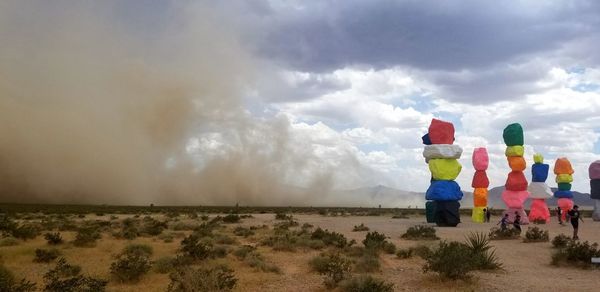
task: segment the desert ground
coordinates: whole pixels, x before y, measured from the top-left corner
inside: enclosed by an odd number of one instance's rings
[[[369,274],[392,284],[395,291],[600,291],[599,270],[551,265],[551,255],[555,251],[550,242],[526,243],[521,239],[491,241],[504,269],[493,271],[475,271],[472,278],[465,280],[448,280],[430,272],[423,273],[424,260],[416,256],[406,259],[400,259],[394,254],[380,253],[380,269]],[[261,242],[273,232],[273,226],[282,222],[272,213],[253,213],[243,217],[239,223],[221,224],[217,232],[234,238],[235,242],[227,245],[228,253],[223,257],[196,263],[195,267],[223,263],[233,269],[237,282],[233,291],[328,291],[323,282],[323,276],[311,270],[309,260],[325,251],[328,247],[316,249],[301,247],[292,251],[277,251]],[[169,227],[162,232],[162,236],[139,236],[132,240],[120,239],[104,229],[100,238],[93,247],[77,247],[71,243],[75,236],[75,231],[60,231],[65,243],[55,246],[69,263],[80,265],[84,274],[108,280],[106,291],[166,291],[170,282],[169,273],[159,273],[152,269],[137,282],[122,283],[111,278],[110,267],[116,256],[126,245],[133,243],[147,244],[153,248],[151,260],[173,256],[179,251],[181,240],[192,232],[193,227],[223,214],[209,214],[196,218],[183,214],[167,216],[163,214],[146,215],[158,220],[170,220]],[[313,230],[318,227],[343,234],[349,240],[355,239],[359,246],[368,231],[353,232],[353,227],[362,223],[372,231],[383,233],[399,250],[424,244],[433,248],[442,240],[463,241],[470,232],[488,233],[498,220],[499,216],[493,216],[490,223],[472,223],[468,216],[462,215],[462,223],[457,227],[435,228],[440,240],[409,240],[400,237],[411,226],[427,224],[423,215],[413,214],[404,218],[393,218],[392,214],[382,214],[378,216],[332,215],[292,213],[292,218],[299,223],[294,229],[311,225]],[[0,247],[0,260],[7,269],[13,272],[16,278],[24,278],[37,284],[37,289],[41,291],[44,286],[44,275],[56,263],[34,263],[35,249],[49,247],[43,235],[28,240],[20,240],[14,245]],[[266,272],[249,266],[243,261],[235,257],[231,252],[242,245],[255,246],[266,262],[278,267],[280,272]],[[580,224],[580,237],[582,241],[600,242],[600,222],[594,222],[589,218],[584,218],[585,222]],[[112,221],[117,223],[127,218],[134,218],[134,214],[86,214],[73,217],[76,222],[91,221]],[[550,239],[559,234],[571,235],[571,225],[560,226],[554,217],[550,224],[536,226],[549,231]],[[232,231],[238,227],[263,226],[255,229],[255,234],[246,237],[235,236]],[[17,218],[17,222],[35,221],[35,215],[29,219]],[[523,226],[524,234],[529,226]]]

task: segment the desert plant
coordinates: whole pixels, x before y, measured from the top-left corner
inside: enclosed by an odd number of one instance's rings
[[[525,235],[524,242],[548,242],[549,240],[549,232],[546,230],[541,230],[540,228],[536,227],[529,227],[526,232]]]
[[[500,269],[502,265],[499,260],[491,246],[489,237],[485,233],[474,232],[466,236],[466,244],[470,251],[470,255],[473,266],[474,269],[489,270]]]
[[[369,231],[369,227],[365,226],[364,223],[359,224],[361,225],[355,225],[352,231],[354,232]]]
[[[366,248],[363,253],[356,262],[355,266],[355,270],[359,272],[363,272],[367,273],[376,272],[380,270],[381,265],[379,260],[379,256],[376,250],[372,249]]]
[[[90,247],[95,246],[97,240],[101,238],[100,232],[94,227],[83,227],[78,230],[74,241],[73,242],[74,245],[80,247]]]
[[[566,264],[575,266],[585,268],[591,267],[592,263],[591,262],[591,257],[600,257],[600,251],[597,243],[589,243],[588,241],[582,242],[572,240],[567,243],[565,247],[558,250],[552,255],[552,259],[551,263],[554,265]]]
[[[502,228],[492,227],[489,233],[489,238],[492,240],[516,239],[520,238],[520,232],[518,229],[512,228],[500,229]]]
[[[152,270],[157,273],[164,274],[172,272],[175,268],[176,268],[177,264],[176,258],[168,256],[164,257],[162,257],[153,262],[152,266]]]
[[[322,254],[318,256],[311,259],[309,264],[313,270],[325,277],[324,282],[325,286],[329,288],[335,288],[339,282],[349,277],[351,269],[351,262],[347,259],[342,256],[338,253],[328,253],[326,254]]]
[[[293,220],[293,216],[291,215],[290,215],[283,213],[276,213],[275,215],[275,219],[278,220]]]
[[[398,258],[403,259],[411,258],[413,255],[414,250],[410,248],[406,248],[408,249],[401,249],[397,250],[396,255]]]
[[[360,275],[362,276],[355,277],[342,281],[339,286],[341,291],[346,292],[390,292],[394,291],[393,287],[394,285],[393,283],[389,283],[379,279],[373,277],[369,275]]]
[[[551,242],[554,248],[563,248],[567,246],[567,245],[571,240],[571,238],[563,234],[559,234],[552,239],[552,242]]]
[[[421,225],[417,225],[415,226],[409,227],[406,232],[402,235],[401,234],[401,238],[405,239],[414,240],[434,240],[439,239],[436,234],[436,230],[435,228],[431,226]]]
[[[48,263],[52,261],[57,258],[61,254],[59,250],[53,248],[51,249],[36,249],[35,251],[35,255],[34,262],[41,263]]]
[[[426,259],[426,263],[423,269],[424,272],[433,271],[446,278],[453,279],[470,278],[469,272],[474,269],[470,256],[471,251],[467,245],[463,243],[454,241],[450,242],[442,241],[437,249]]]
[[[423,258],[421,259],[425,259],[428,257],[432,254],[432,249],[426,245],[416,245],[418,246],[411,247],[408,249],[412,250],[413,254],[417,256]]]
[[[0,291],[5,292],[30,292],[36,291],[36,285],[22,278],[18,283],[16,280],[12,272],[2,265],[0,265]]]
[[[211,256],[213,247],[211,243],[201,241],[199,237],[195,234],[191,234],[182,240],[181,244],[180,251],[183,255],[188,257],[194,260],[203,260],[208,258]]]
[[[81,268],[78,266],[73,266],[67,263],[64,258],[59,258],[55,267],[47,272],[44,276],[45,284],[44,291],[55,292],[65,292],[94,291],[100,292],[105,290],[106,283],[108,281],[80,275]]]
[[[322,228],[317,228],[311,235],[311,239],[315,239],[320,240],[326,245],[334,246],[339,248],[343,248],[349,245],[348,241],[343,234],[326,230],[320,229]]]
[[[237,226],[233,231],[233,234],[237,236],[247,237],[255,234],[255,232],[249,229],[241,226]]]
[[[249,266],[257,269],[264,272],[280,273],[281,272],[280,268],[275,265],[271,263],[266,262],[266,261],[262,255],[256,251],[251,251],[244,256],[243,261]]]
[[[137,282],[145,274],[150,270],[151,266],[149,257],[152,253],[152,250],[150,246],[137,244],[127,246],[118,256],[115,262],[111,263],[110,270],[112,276],[121,282]]]
[[[60,233],[58,232],[54,232],[56,233],[46,233],[45,232],[44,237],[49,245],[57,245],[63,243],[63,240]]]
[[[130,218],[127,218],[122,221],[122,225],[121,230],[117,235],[117,237],[129,240],[132,240],[138,237],[139,235],[138,225],[138,221],[134,219]]]
[[[379,233],[375,231],[373,232],[368,232],[365,237],[365,238],[362,242],[365,247],[365,248],[370,249],[376,250],[383,249],[386,243],[386,238],[385,234]]]
[[[141,229],[142,233],[152,236],[156,236],[161,234],[167,227],[167,223],[165,222],[159,221],[154,219],[150,217],[145,217],[143,220],[143,224]]]
[[[232,270],[225,266],[215,266],[217,267],[210,268],[204,267],[196,269],[178,269],[169,275],[171,281],[168,287],[168,291],[173,292],[202,291],[230,291],[235,287],[237,280]]]
[[[40,233],[39,229],[35,225],[29,224],[22,224],[12,230],[12,236],[19,239],[26,240],[33,239],[39,235]]]
[[[222,218],[222,221],[225,223],[236,223],[240,222],[241,219],[239,215],[235,214],[228,214]]]

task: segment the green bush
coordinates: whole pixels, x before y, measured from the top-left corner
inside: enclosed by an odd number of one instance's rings
[[[57,245],[63,243],[63,240],[60,233],[58,232],[54,232],[56,233],[46,233],[45,232],[44,237],[49,245]]]
[[[373,249],[375,250],[383,248],[387,237],[383,234],[375,231],[373,232],[368,232],[365,237],[365,238],[362,242],[366,249]]]
[[[52,269],[47,272],[44,276],[45,284],[44,291],[55,292],[66,292],[93,291],[98,292],[105,291],[105,287],[108,281],[80,275],[81,267],[69,265],[64,258],[60,258],[57,262],[57,265]]]
[[[348,241],[343,234],[326,230],[320,229],[322,228],[317,228],[311,235],[311,239],[321,240],[325,245],[338,247],[339,248],[343,248],[349,245]]]
[[[172,272],[176,268],[177,264],[177,262],[176,258],[170,256],[167,256],[159,258],[157,260],[153,262],[152,266],[152,270],[157,273],[164,274]]]
[[[436,234],[436,230],[435,228],[431,226],[421,225],[417,225],[415,226],[409,227],[406,232],[402,235],[401,234],[401,238],[405,239],[414,240],[435,240],[439,239]]]
[[[424,259],[425,259],[431,255],[433,251],[432,252],[431,248],[425,245],[416,245],[418,246],[410,247],[410,250],[412,250],[413,254]]]
[[[233,252],[233,255],[239,258],[239,259],[243,259],[250,253],[256,250],[256,248],[252,246],[248,245],[244,245],[240,247]]]
[[[145,234],[152,236],[156,236],[161,234],[167,227],[167,223],[159,221],[147,216],[143,220],[141,231],[144,235]]]
[[[239,215],[235,214],[228,214],[222,218],[222,221],[225,223],[236,223],[240,222],[241,219]]]
[[[375,250],[366,248],[362,255],[357,261],[355,265],[355,270],[359,272],[370,273],[379,271],[381,265],[379,260],[379,256]]]
[[[355,277],[342,281],[339,286],[341,291],[346,292],[390,292],[394,291],[393,286],[395,285],[392,283],[388,283],[382,280],[373,277],[369,275],[360,275],[362,276]]]
[[[500,228],[495,227],[490,230],[489,234],[489,238],[492,240],[516,239],[520,238],[520,231],[514,228],[507,228],[503,230]]]
[[[235,287],[237,280],[232,270],[224,265],[211,268],[203,267],[196,269],[178,269],[169,275],[171,281],[168,287],[168,291],[173,292],[204,291],[230,291]]]
[[[202,260],[206,259],[212,256],[213,252],[213,247],[212,243],[208,242],[201,241],[199,237],[195,234],[191,234],[182,240],[180,249],[179,251],[185,256],[195,261]]]
[[[118,256],[115,262],[112,263],[110,267],[110,274],[116,279],[121,282],[137,282],[145,274],[150,270],[151,266],[149,257],[152,253],[151,247],[146,245],[137,244],[127,246]]]
[[[255,234],[256,233],[248,228],[247,228],[240,226],[238,226],[233,230],[233,234],[237,236],[248,237]]]
[[[470,278],[469,272],[473,270],[474,268],[469,258],[470,250],[466,244],[454,241],[450,242],[442,241],[439,245],[438,249],[434,251],[426,260],[427,261],[423,269],[424,272],[433,271],[446,278],[453,279]]]
[[[365,226],[364,223],[359,224],[361,225],[355,225],[352,231],[354,232],[369,231],[369,227]]]
[[[322,254],[318,256],[311,259],[309,263],[311,269],[324,276],[325,277],[324,282],[325,286],[329,288],[335,288],[339,282],[349,277],[351,269],[351,262],[347,259],[342,256],[338,253],[329,253],[327,254]]]
[[[474,269],[481,270],[490,270],[501,269],[502,265],[499,260],[491,246],[489,237],[483,233],[475,232],[469,234],[466,238],[466,244],[470,251],[470,255]]]
[[[96,240],[100,239],[101,237],[100,233],[97,228],[93,227],[83,227],[78,230],[74,241],[73,242],[74,245],[80,247],[91,247],[95,246],[96,242]]]
[[[124,238],[122,239],[132,240],[138,237],[140,234],[138,226],[139,223],[137,219],[127,218],[122,221],[122,225],[121,230],[117,235],[118,238]]]
[[[33,239],[39,235],[40,231],[38,227],[32,224],[22,224],[15,228],[12,232],[12,236],[19,239],[26,240]]]
[[[275,220],[285,220],[289,221],[293,220],[293,217],[294,216],[283,213],[276,213],[275,216]]]
[[[14,276],[12,272],[2,265],[0,265],[0,291],[5,292],[31,292],[36,291],[36,285],[22,278],[19,282],[16,281]]]
[[[414,250],[410,248],[406,248],[408,249],[401,249],[397,250],[396,255],[398,258],[403,259],[411,258],[413,255]]]
[[[551,263],[556,266],[563,264],[570,265],[583,268],[588,268],[592,266],[591,259],[593,257],[600,257],[600,251],[597,243],[589,243],[588,241],[582,242],[572,240],[567,243],[565,247],[559,249],[552,255],[552,259]]]
[[[525,235],[524,242],[548,242],[549,240],[549,233],[547,230],[545,231],[537,227],[529,227],[526,232]]]
[[[571,240],[571,238],[563,234],[559,234],[552,239],[552,242],[551,242],[554,248],[563,248],[567,246],[567,245]]]
[[[61,254],[59,250],[53,248],[51,249],[36,249],[35,251],[35,255],[34,262],[41,263],[48,263],[52,261],[57,258]]]
[[[252,251],[248,253],[243,257],[244,264],[245,263],[249,266],[257,269],[264,272],[281,273],[281,272],[280,268],[273,264],[269,263],[267,263],[263,256],[259,253],[256,251]]]

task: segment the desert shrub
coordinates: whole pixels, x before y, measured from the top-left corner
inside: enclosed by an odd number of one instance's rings
[[[331,232],[327,230],[324,230],[318,227],[311,235],[311,239],[315,239],[320,240],[326,245],[334,246],[339,248],[343,248],[349,245],[348,241],[343,234],[335,232]]]
[[[470,251],[471,262],[474,269],[483,270],[491,270],[500,269],[502,265],[499,260],[491,246],[489,237],[485,233],[474,232],[466,236],[466,245]]]
[[[582,242],[572,240],[567,243],[565,247],[558,250],[552,255],[552,259],[551,264],[559,266],[557,265],[565,264],[579,267],[583,268],[587,268],[591,267],[591,257],[600,257],[600,251],[597,243],[589,243],[588,241]]]
[[[36,291],[36,285],[22,278],[19,282],[16,281],[13,273],[1,264],[0,266],[0,291],[5,292],[30,292]]]
[[[396,246],[392,243],[387,241],[385,234],[380,233],[376,232],[370,232],[366,234],[365,238],[362,242],[366,249],[371,249],[375,251],[383,250],[387,253],[392,254],[396,252]]]
[[[379,260],[379,256],[376,250],[366,248],[362,255],[358,259],[355,264],[355,270],[359,272],[363,272],[367,273],[376,272],[380,270],[381,265]]]
[[[359,224],[361,225],[355,225],[352,231],[354,232],[369,231],[369,227],[365,226],[364,223]]]
[[[543,230],[537,227],[529,227],[526,232],[525,235],[524,242],[548,242],[549,240],[549,233],[547,230]]]
[[[403,259],[411,258],[413,255],[414,250],[410,248],[405,248],[407,249],[401,249],[397,250],[396,255],[398,258]]]
[[[12,235],[13,231],[17,226],[13,219],[9,217],[10,216],[4,214],[0,214],[0,234],[5,236]]]
[[[218,228],[220,223],[212,221],[210,222],[206,222],[201,224],[197,227],[194,229],[194,233],[196,236],[203,237],[211,237],[215,234],[213,234],[214,230]]]
[[[201,215],[200,218],[202,221],[208,221],[209,220],[209,216],[207,215]]]
[[[235,244],[237,243],[236,239],[226,235],[222,234],[219,234],[214,237],[214,242],[218,244],[223,244],[230,245]]]
[[[393,283],[389,283],[379,279],[373,277],[369,275],[360,275],[362,276],[355,277],[342,281],[339,286],[341,291],[346,292],[390,292],[394,291],[393,287],[394,285]]]
[[[141,229],[142,233],[152,236],[156,236],[161,234],[167,227],[167,223],[166,222],[162,222],[147,216],[143,220],[142,228]]]
[[[275,220],[293,220],[293,216],[291,215],[290,215],[283,213],[276,213],[275,216]]]
[[[392,219],[409,219],[409,216],[403,213],[404,212],[400,212],[395,214],[392,216]]]
[[[212,268],[204,267],[196,269],[178,269],[169,275],[171,281],[168,287],[168,291],[175,292],[200,291],[230,291],[235,287],[237,280],[232,270],[225,266],[217,266]]]
[[[503,230],[500,228],[495,227],[490,230],[489,234],[489,238],[492,240],[516,239],[520,238],[520,231],[514,228],[507,228]]]
[[[36,249],[35,251],[35,255],[34,262],[41,263],[48,263],[52,261],[57,258],[61,254],[59,250],[53,248],[51,249]]]
[[[92,291],[97,292],[104,291],[105,287],[108,282],[106,280],[98,279],[87,276],[80,275],[81,269],[79,266],[73,266],[68,264],[64,258],[59,258],[55,267],[47,272],[44,276],[45,284],[44,291],[55,292],[69,292]]]
[[[117,237],[129,240],[133,240],[139,236],[138,224],[137,220],[135,220],[131,218],[127,218],[122,221],[122,225],[121,230],[117,235]]]
[[[162,257],[153,262],[152,266],[152,270],[157,273],[164,274],[172,272],[176,267],[177,266],[177,262],[176,258],[168,256],[164,257]]]
[[[266,261],[262,255],[256,251],[252,251],[248,253],[243,257],[244,264],[245,263],[249,266],[257,269],[264,272],[280,273],[281,272],[280,268],[275,265],[271,263],[266,262]]]
[[[318,256],[311,259],[309,263],[311,269],[324,276],[325,277],[324,282],[325,286],[329,288],[335,288],[339,282],[349,277],[351,269],[351,261],[345,258],[338,253],[328,253],[326,254],[322,254]]]
[[[19,244],[19,240],[14,237],[10,236],[8,237],[7,237],[0,239],[0,247],[13,246],[17,245]]]
[[[247,237],[255,234],[256,233],[248,228],[246,228],[241,226],[237,226],[233,231],[233,234],[237,236],[240,236]]]
[[[432,271],[437,273],[443,277],[451,279],[468,278],[470,277],[469,272],[473,270],[474,268],[469,258],[470,250],[466,244],[454,241],[450,242],[442,241],[437,249],[426,259],[426,263],[422,270],[425,272]]]
[[[400,237],[404,239],[415,240],[434,240],[439,239],[436,234],[436,230],[435,228],[431,226],[421,225],[417,225],[415,226],[409,227],[405,233]]]
[[[393,254],[395,253],[397,249],[396,245],[390,242],[386,241],[383,244],[382,248],[385,253],[389,254]]]
[[[40,231],[37,226],[36,226],[32,224],[22,224],[12,230],[12,236],[19,239],[26,240],[33,239],[39,235]]]
[[[233,252],[233,255],[239,258],[239,259],[243,259],[247,256],[246,255],[256,250],[256,248],[252,246],[248,245],[244,245],[242,246],[241,246]]]
[[[211,257],[212,253],[213,247],[212,243],[200,240],[200,237],[194,234],[192,234],[184,238],[181,242],[181,246],[179,251],[185,256],[195,261],[199,260],[203,260]]]
[[[126,247],[118,256],[115,262],[112,263],[110,267],[110,274],[116,279],[121,282],[137,282],[145,274],[150,270],[151,266],[149,257],[152,253],[152,249],[150,246],[139,244],[134,244]]]
[[[222,218],[222,221],[225,223],[236,223],[240,222],[241,219],[239,215],[235,214],[228,214]]]
[[[418,246],[410,247],[410,250],[412,250],[413,254],[417,256],[423,258],[421,259],[425,259],[428,257],[432,254],[432,249],[429,247],[425,245],[416,245]]]
[[[306,229],[306,230],[310,229],[314,227],[314,225],[308,223],[304,223],[301,227],[301,229]]]
[[[97,240],[101,238],[100,232],[94,227],[83,227],[78,230],[74,241],[73,242],[74,245],[80,247],[91,247],[95,246]]]
[[[273,225],[275,230],[280,231],[287,231],[291,227],[299,226],[299,224],[297,221],[293,220],[284,220],[286,221],[278,222]]]
[[[551,242],[554,248],[563,248],[567,246],[567,245],[571,240],[571,238],[563,234],[559,234],[552,239],[552,242]]]
[[[174,238],[172,234],[161,234],[157,237],[161,240],[166,243],[168,243],[173,242]]]
[[[49,245],[57,245],[63,243],[63,240],[61,234],[58,232],[54,232],[56,233],[46,233],[45,232],[44,237]]]

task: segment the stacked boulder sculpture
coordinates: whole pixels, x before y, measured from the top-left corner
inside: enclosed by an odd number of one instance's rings
[[[566,219],[567,212],[573,208],[574,204],[572,199],[573,197],[571,190],[573,180],[573,176],[574,171],[569,160],[563,157],[556,160],[554,168],[554,173],[556,176],[556,182],[558,185],[558,189],[554,193],[554,197],[557,198],[557,203],[558,207],[562,210],[562,220],[565,221]]]
[[[541,223],[544,222],[549,223],[550,219],[550,213],[545,200],[551,198],[553,194],[549,186],[545,182],[548,176],[549,169],[549,165],[543,163],[543,156],[540,154],[534,154],[534,163],[531,170],[532,174],[532,181],[529,186],[528,190],[532,199],[529,216],[529,221]]]
[[[591,199],[595,200],[594,201],[594,211],[591,218],[595,221],[600,221],[600,159],[590,164],[589,168],[590,188],[591,186],[590,193]]]
[[[472,221],[478,223],[483,223],[485,219],[484,209],[487,209],[488,194],[489,180],[486,171],[489,164],[489,157],[486,148],[475,148],[473,152],[472,161],[475,171],[475,173],[472,181],[474,206],[472,212]]]
[[[516,122],[507,126],[503,132],[503,138],[507,147],[505,152],[511,172],[509,174],[505,185],[505,189],[502,194],[502,198],[508,209],[503,213],[509,215],[509,221],[514,221],[517,213],[521,218],[521,224],[528,224],[529,222],[527,215],[524,210],[523,204],[529,195],[528,188],[528,183],[523,171],[526,169],[526,163],[524,157],[524,138],[522,126]]]
[[[454,141],[454,127],[452,123],[439,120],[433,119],[429,127],[428,133],[422,138],[425,145],[423,155],[427,162],[432,176],[431,180],[431,184],[426,193],[426,199],[432,202],[427,202],[434,209],[432,219],[439,226],[456,226],[460,221],[459,213],[460,201],[463,195],[459,185],[455,181],[462,168],[458,160],[462,154],[462,149],[457,145],[453,145]]]

